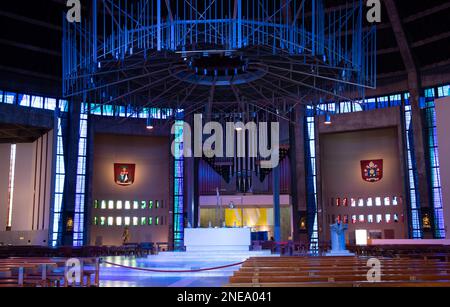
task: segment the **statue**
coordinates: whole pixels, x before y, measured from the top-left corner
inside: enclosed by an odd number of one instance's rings
[[[126,228],[125,226],[122,236],[122,241],[124,245],[129,243],[130,241],[130,236],[131,238],[130,233],[128,225]]]
[[[325,255],[330,256],[352,256],[355,255],[351,253],[347,250],[346,249],[346,245],[345,234],[348,229],[348,225],[338,222],[330,226],[332,247],[331,252],[330,252]]]

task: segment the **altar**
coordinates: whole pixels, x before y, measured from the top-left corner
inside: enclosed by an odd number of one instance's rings
[[[187,252],[196,251],[249,251],[251,243],[251,228],[185,228],[184,238],[184,242]]]

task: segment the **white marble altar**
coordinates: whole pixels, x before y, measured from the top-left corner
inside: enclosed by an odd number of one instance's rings
[[[251,243],[251,228],[186,228],[184,235],[184,242],[187,252],[194,251],[249,251]]]

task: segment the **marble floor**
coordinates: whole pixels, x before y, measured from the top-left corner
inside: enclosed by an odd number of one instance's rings
[[[177,271],[194,270],[224,266],[230,265],[244,261],[250,257],[256,256],[261,257],[268,256],[272,256],[269,251],[258,251],[256,252],[224,252],[218,253],[212,252],[170,253],[162,253],[144,258],[124,257],[111,257],[103,258],[104,262],[101,266],[100,273],[100,287],[221,287],[227,284],[234,271],[239,269],[240,265],[208,271],[194,272],[174,272]],[[132,269],[135,268],[149,269],[168,272],[151,272]],[[117,264],[126,267],[119,267],[111,264]]]
[[[194,278],[184,277],[137,277],[122,276],[120,277],[101,277],[100,287],[221,287],[227,284],[229,280],[229,277],[198,277]]]

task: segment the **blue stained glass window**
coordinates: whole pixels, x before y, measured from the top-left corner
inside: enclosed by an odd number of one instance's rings
[[[84,112],[80,115],[79,130],[78,158],[76,187],[75,208],[74,229],[73,246],[82,246],[84,242],[84,216],[86,203],[85,201],[86,179],[87,142],[88,122],[88,115],[86,115],[87,108],[87,104],[84,104],[85,108]]]
[[[91,105],[91,109],[90,114],[95,115],[101,115],[102,113],[102,108],[101,104],[92,103]]]
[[[444,85],[446,86],[442,86],[438,88],[438,96],[441,97],[445,97],[450,96],[450,85]]]
[[[31,107],[36,108],[40,108],[41,110],[44,106],[44,98],[42,97],[33,96],[31,99]]]
[[[435,237],[443,239],[445,238],[445,227],[444,220],[442,216],[443,212],[442,202],[442,195],[439,158],[439,147],[437,134],[435,102],[434,99],[436,91],[433,87],[432,89],[425,89],[425,123],[424,132],[427,139],[426,145],[428,150],[428,166],[430,178],[429,179],[432,191],[431,196],[434,212],[434,227]]]
[[[426,98],[430,98],[435,97],[435,93],[434,88],[429,88],[431,89],[426,89],[425,92],[425,96]]]
[[[9,92],[5,92],[4,99],[4,103],[9,104],[15,104],[16,96],[16,94],[14,93]]]
[[[411,234],[413,238],[418,239],[422,238],[422,231],[420,221],[420,204],[418,204],[418,191],[416,185],[416,178],[415,174],[416,170],[415,161],[413,158],[414,153],[414,149],[411,144],[412,138],[412,111],[410,105],[405,105],[405,117],[406,135],[407,159],[409,187],[410,208],[411,212]]]
[[[364,102],[364,104],[363,109],[366,110],[371,110],[376,109],[377,105],[376,102],[376,98],[369,98],[371,99],[366,99]]]
[[[68,101],[66,100],[59,100],[59,108],[61,112],[68,112]]]
[[[61,213],[64,188],[65,175],[64,152],[62,134],[61,120],[59,117],[58,122],[57,138],[56,159],[56,172],[55,179],[54,202],[53,207],[51,213],[51,218],[52,222],[50,226],[50,244],[54,247],[58,245],[61,233]]]
[[[57,104],[57,100],[53,98],[47,98],[45,102],[45,108],[48,110],[52,110],[53,112],[56,108]]]
[[[174,245],[176,250],[182,250],[184,243],[184,183],[184,159],[183,155],[177,154],[182,152],[183,146],[183,134],[184,122],[180,120],[175,122],[175,134],[174,138],[175,146],[174,173]]]
[[[307,137],[306,143],[308,144],[306,154],[307,167],[306,173],[306,177],[308,188],[307,203],[308,201],[308,211],[313,213],[313,217],[308,217],[308,221],[310,219],[313,224],[313,228],[310,235],[310,246],[309,248],[311,253],[317,254],[319,250],[318,224],[317,205],[317,184],[316,165],[315,130],[315,118],[312,116],[306,116],[306,124],[307,132],[306,139]]]
[[[23,95],[19,94],[18,97],[19,105],[22,106],[29,107],[30,105],[31,97],[28,95]]]
[[[352,103],[350,102],[341,102],[340,105],[339,112],[342,113],[348,113],[352,112]]]
[[[119,117],[127,117],[127,106],[120,106],[118,107],[119,109]]]
[[[389,107],[389,97],[385,96],[383,97],[379,97],[377,98],[378,108],[385,108]]]
[[[402,95],[401,94],[397,94],[395,95],[391,95],[389,99],[390,99],[390,105],[391,107],[396,106],[401,106],[402,103],[401,98]]]
[[[114,114],[114,107],[111,105],[103,105],[102,108],[102,115],[105,116],[113,116]]]

